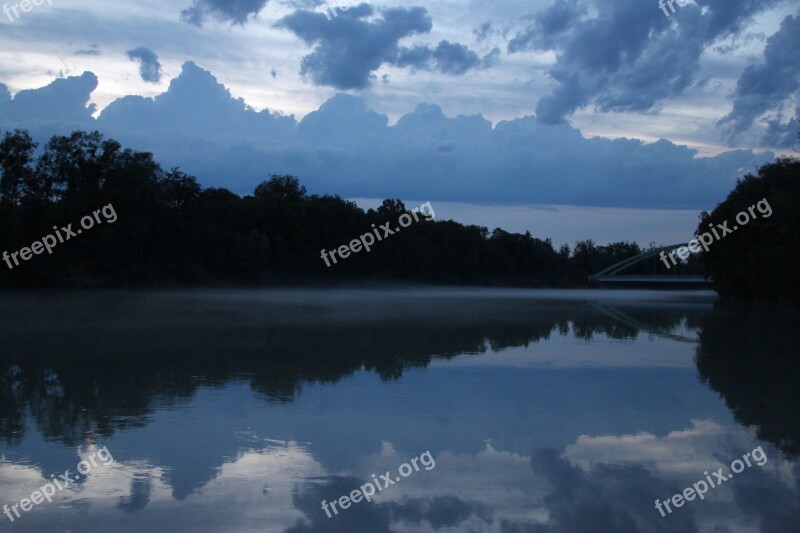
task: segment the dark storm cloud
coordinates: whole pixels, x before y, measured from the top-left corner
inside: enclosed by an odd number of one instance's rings
[[[373,8],[363,2],[329,21],[325,15],[301,10],[285,17],[278,22],[277,26],[290,30],[308,45],[317,45],[312,53],[303,57],[301,65],[301,75],[309,76],[316,85],[326,85],[341,89],[364,89],[370,85],[372,72],[393,58],[397,52],[398,41],[407,36],[429,32],[433,25],[426,9],[420,7],[388,9],[382,12],[382,18],[371,22],[360,20],[374,14]]]
[[[308,45],[315,45],[314,51],[302,59],[301,74],[310,78],[314,84],[331,86],[342,90],[367,88],[373,82],[375,70],[384,64],[423,70],[430,70],[451,75],[462,75],[470,70],[491,66],[497,59],[498,51],[494,51],[482,58],[464,45],[443,40],[435,48],[419,45],[410,48],[397,46],[400,40],[409,36],[428,33],[432,28],[432,21],[426,9],[421,7],[383,9],[378,19],[364,20],[377,14],[369,4],[362,3],[338,14],[336,18],[330,19],[323,14],[300,10],[281,19],[276,25],[291,31]]]
[[[343,140],[342,133],[347,132],[346,137],[350,138],[349,142],[359,143],[367,140],[371,137],[383,135],[388,125],[388,120],[386,116],[369,109],[363,99],[345,94],[338,94],[326,102],[316,111],[311,112],[302,119],[297,127],[298,134],[305,140],[311,143],[331,144]]]
[[[767,120],[767,130],[762,140],[762,145],[767,146],[781,148],[788,148],[800,145],[800,140],[797,135],[800,131],[800,105],[795,108],[795,116],[785,123],[779,119]]]
[[[779,533],[795,531],[800,523],[800,506],[798,502],[796,493],[777,477],[759,469],[750,469],[737,479],[735,484],[731,486],[735,502],[746,515],[758,518],[758,530],[765,533]],[[790,467],[795,478],[800,477],[800,468],[796,462]]]
[[[537,105],[537,115],[542,122],[552,124],[561,122],[577,110],[593,103],[603,112],[634,111],[650,111],[660,100],[681,94],[692,84],[699,69],[699,61],[704,50],[716,40],[738,32],[757,14],[776,4],[781,0],[744,0],[737,2],[722,0],[699,0],[682,8],[668,19],[656,4],[639,0],[557,0],[551,7],[536,14],[531,25],[516,35],[508,44],[509,53],[551,50],[557,51],[557,60],[549,75],[558,84],[553,93],[540,99]],[[594,7],[597,15],[589,17],[589,7]]]
[[[0,84],[0,117],[3,123],[22,123],[35,130],[39,124],[48,124],[51,128],[60,132],[73,127],[91,127],[93,120],[92,116],[97,106],[88,103],[92,92],[97,88],[98,80],[92,72],[85,72],[81,75],[57,79],[45,87],[18,92],[12,101],[6,85]]]
[[[306,520],[297,522],[294,526],[287,529],[284,533],[329,532],[341,532],[366,531],[378,533],[391,532],[389,511],[386,507],[375,503],[362,502],[352,505],[345,511],[340,511],[334,516],[332,510],[327,511],[332,515],[330,519],[320,506],[323,500],[329,502],[338,500],[342,495],[348,495],[365,483],[353,476],[332,476],[321,479],[316,483],[307,485],[293,494],[293,503],[295,508],[305,514]]]
[[[547,524],[531,524],[529,531],[540,533],[555,533],[577,531],[604,531],[627,532],[647,531],[656,532],[680,531],[690,533],[698,530],[694,520],[692,509],[688,508],[677,514],[670,515],[669,520],[662,518],[654,506],[655,499],[679,492],[680,487],[654,476],[642,465],[623,465],[595,464],[590,471],[586,471],[561,458],[555,450],[538,450],[531,455],[532,471],[548,480],[553,491],[543,499],[551,517]],[[525,531],[522,524],[514,524],[512,530]]]
[[[141,79],[146,82],[153,83],[159,83],[162,75],[161,65],[156,54],[148,48],[142,46],[126,51],[127,55],[131,60],[138,61]]]
[[[406,524],[420,525],[427,521],[433,529],[438,530],[442,528],[456,528],[460,524],[473,516],[481,520],[487,525],[492,523],[493,512],[490,506],[477,502],[463,500],[454,496],[436,496],[424,499],[410,498],[404,498],[398,502],[390,502],[384,505],[390,510],[392,518]]]
[[[181,19],[196,26],[201,26],[209,17],[213,17],[219,20],[242,25],[246,23],[248,19],[258,14],[266,5],[269,0],[193,0],[192,5],[181,12]]]
[[[757,118],[767,112],[779,109],[784,101],[800,90],[800,22],[800,15],[794,17],[788,16],[782,21],[780,30],[769,38],[764,53],[764,60],[761,64],[748,66],[738,81],[734,94],[734,106],[732,112],[721,120],[718,124],[730,124],[729,139],[733,140],[737,135],[750,128]],[[777,124],[767,135],[776,133]]]
[[[584,138],[580,131],[565,124],[549,127],[530,115],[495,125],[479,115],[447,117],[437,105],[422,104],[390,126],[387,116],[370,109],[363,98],[339,93],[300,121],[268,110],[256,111],[227,90],[211,73],[188,61],[167,91],[153,98],[126,96],[111,103],[96,120],[90,115],[94,108],[87,105],[98,82],[90,72],[78,78],[59,79],[44,88],[19,92],[13,100],[5,86],[0,85],[0,129],[30,128],[37,141],[46,141],[49,135],[77,129],[98,129],[129,147],[153,152],[165,168],[179,166],[198,177],[205,186],[224,186],[239,194],[247,194],[270,173],[297,175],[311,192],[336,193],[349,198],[419,198],[464,202],[508,204],[543,203],[592,206],[708,209],[727,193],[741,174],[773,157],[740,150],[700,159],[695,151],[663,140],[651,144],[629,139]]]
[[[577,21],[582,11],[575,0],[557,0],[552,6],[538,13],[533,17],[534,23],[511,39],[508,44],[508,52],[513,53],[528,50],[539,50],[552,48],[556,45],[552,38],[564,32]]]
[[[753,16],[766,10],[782,2],[782,0],[695,0],[700,7],[709,9],[702,20],[707,34],[711,39],[731,33],[738,33],[749,24]]]
[[[444,74],[455,75],[462,75],[472,69],[487,68],[494,65],[498,61],[499,50],[495,49],[482,58],[467,47],[463,45],[442,40],[435,49],[425,46],[418,45],[411,48],[403,47],[399,49],[396,57],[389,62],[393,65],[400,67],[410,67],[420,70],[434,70]]]
[[[296,491],[293,496],[294,507],[306,514],[307,522],[300,521],[294,526],[287,529],[285,533],[324,532],[350,532],[354,531],[389,532],[393,523],[400,523],[418,525],[428,522],[433,529],[454,528],[474,515],[489,525],[492,520],[492,510],[486,505],[476,502],[466,501],[454,496],[439,496],[423,499],[405,497],[401,500],[384,503],[362,501],[357,504],[353,504],[345,511],[339,511],[329,518],[321,508],[321,501],[331,502],[360,488],[366,481],[350,476],[332,476],[319,480],[323,483],[308,484],[302,491]]]
[[[275,136],[283,137],[294,130],[295,120],[265,111],[257,112],[248,107],[242,99],[232,97],[229,91],[210,73],[200,68],[192,62],[185,62],[180,75],[172,80],[166,92],[152,99],[139,96],[127,96],[113,102],[101,113],[103,126],[119,132],[157,130],[167,137],[181,132],[204,138],[209,134],[213,137],[235,136],[241,140]]]

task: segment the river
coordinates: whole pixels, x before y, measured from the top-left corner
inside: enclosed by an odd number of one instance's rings
[[[723,306],[711,292],[518,290],[409,288],[387,289],[9,293],[0,294],[0,495],[2,531],[339,531],[343,532],[432,531],[556,532],[567,531],[796,531],[800,520],[797,455],[800,450],[800,322],[796,311],[767,306]]]

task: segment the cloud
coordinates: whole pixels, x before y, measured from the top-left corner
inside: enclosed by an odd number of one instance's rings
[[[326,471],[310,454],[291,443],[271,442],[268,446],[254,448],[226,447],[233,451],[227,455],[216,455],[229,441],[210,438],[205,441],[213,451],[201,457],[191,455],[183,442],[175,441],[158,452],[158,457],[150,459],[124,458],[125,454],[114,448],[115,461],[112,465],[100,467],[68,490],[56,491],[53,505],[40,505],[38,520],[61,523],[68,530],[77,531],[86,520],[87,509],[91,508],[92,522],[99,531],[158,531],[163,524],[177,516],[171,531],[188,532],[202,530],[248,530],[255,523],[269,523],[269,531],[287,531],[301,515],[293,506],[297,479],[312,480],[323,477]],[[0,475],[4,495],[17,501],[41,486],[58,464],[51,457],[52,469],[34,465],[18,465],[5,461],[0,463]],[[236,513],[228,513],[231,497],[242,507]],[[80,459],[89,460],[89,449],[82,447]],[[317,501],[316,512],[327,520]],[[264,492],[265,479],[269,484],[268,494]]]
[[[321,479],[322,483],[307,484],[302,491],[296,491],[293,496],[293,504],[295,508],[305,513],[306,520],[299,521],[292,527],[285,529],[287,533],[352,531],[391,532],[389,511],[385,506],[375,503],[368,503],[362,500],[359,504],[351,504],[346,511],[337,509],[335,520],[331,520],[321,509],[321,501],[329,502],[336,501],[343,495],[349,495],[366,482],[353,476],[329,476]],[[333,513],[333,509],[327,512]]]
[[[553,517],[549,528],[540,531],[624,530],[639,531],[698,531],[698,526],[714,516],[720,530],[737,531],[760,519],[760,531],[789,531],[798,518],[797,492],[791,471],[796,468],[792,463],[782,460],[776,450],[766,446],[749,432],[740,428],[731,429],[710,420],[692,420],[691,427],[672,431],[662,437],[646,433],[623,435],[581,436],[559,455],[555,452],[534,453],[531,459],[533,470],[551,480],[554,492],[545,498]],[[729,476],[731,462],[759,445],[764,447],[769,461],[761,466],[754,465],[724,485],[712,489],[701,506],[693,503],[668,515],[666,520],[654,509],[655,498],[662,501],[690,486],[708,472],[721,468]],[[636,523],[634,528],[622,527]]]
[[[161,65],[156,54],[148,48],[142,46],[127,51],[128,58],[139,62],[140,70],[140,75],[143,81],[151,83],[159,83],[162,75]]]
[[[491,21],[487,21],[482,24],[477,28],[476,27],[473,31],[474,36],[475,34],[477,42],[481,42],[487,39],[492,35],[494,30],[493,25]]]
[[[100,56],[101,54],[98,44],[91,44],[88,49],[76,50],[72,52],[74,55],[89,56]]]
[[[348,495],[370,481],[369,477],[361,478],[350,476],[329,476],[322,479],[323,483],[310,484],[303,490],[295,493],[293,499],[294,506],[305,514],[306,520],[300,521],[294,526],[288,529],[286,533],[298,533],[312,531],[356,531],[387,532],[394,531],[391,523],[410,524],[418,527],[428,522],[435,531],[445,527],[454,528],[474,515],[484,523],[491,523],[493,510],[487,505],[473,501],[466,501],[451,495],[440,495],[424,498],[416,498],[405,495],[400,500],[383,503],[377,501],[369,502],[362,501],[357,504],[351,504],[346,511],[336,509],[335,513],[329,506],[330,519],[321,509],[320,502],[324,501],[329,502],[335,501],[343,495]]]
[[[57,81],[45,88],[21,92],[12,100],[0,85],[0,128],[33,127],[37,140],[63,130],[67,121],[73,128],[98,129],[132,147],[153,152],[164,167],[179,166],[198,177],[205,186],[222,186],[245,195],[270,174],[296,174],[312,193],[334,193],[351,198],[412,198],[486,204],[542,204],[681,209],[708,209],[725,196],[741,175],[773,157],[739,149],[708,158],[697,158],[697,151],[663,140],[649,144],[633,139],[584,138],[580,131],[566,124],[548,127],[531,115],[493,125],[480,115],[447,117],[437,105],[420,104],[390,127],[388,117],[369,108],[364,99],[339,93],[300,121],[270,110],[257,111],[229,92],[211,73],[188,61],[166,91],[154,98],[127,96],[112,102],[95,121],[91,116],[92,106],[86,107],[98,80],[90,73]]]
[[[800,56],[797,52],[800,47],[800,15],[794,17],[788,16],[782,21],[780,29],[768,39],[764,52],[764,61],[760,65],[749,65],[739,79],[734,94],[734,107],[730,114],[719,121],[719,125],[730,124],[727,137],[731,142],[739,134],[750,128],[758,117],[769,111],[779,110],[787,99],[794,95],[800,95]],[[779,132],[781,123],[772,122],[766,140],[778,141],[778,145],[782,145]]]
[[[35,132],[41,130],[49,133],[66,132],[75,128],[88,128],[93,126],[92,114],[96,111],[96,105],[88,103],[92,93],[98,87],[98,79],[92,72],[85,72],[81,75],[57,79],[45,87],[19,91],[12,100],[6,86],[0,83],[0,96],[0,108],[0,125],[11,124],[21,124]]]
[[[486,524],[491,524],[493,514],[491,506],[474,501],[466,501],[451,495],[424,498],[405,498],[400,502],[391,502],[387,505],[391,511],[392,517],[400,519],[403,523],[412,524],[418,526],[426,522],[436,531],[445,527],[456,528],[462,523],[474,516]]]
[[[504,42],[508,40],[509,27],[507,23],[499,24],[492,21],[486,21],[478,26],[478,27],[472,30],[472,34],[474,35],[477,42],[480,43],[487,41],[494,38],[502,38]]]
[[[552,93],[541,98],[537,105],[537,117],[546,124],[561,123],[578,109],[594,104],[601,112],[650,111],[661,100],[679,95],[691,86],[700,68],[699,61],[705,49],[718,39],[737,33],[757,14],[776,4],[780,0],[745,0],[738,2],[719,0],[700,0],[681,8],[680,13],[668,18],[652,4],[638,0],[557,0],[552,6],[536,14],[531,24],[508,42],[508,53],[532,51],[556,51],[557,58],[549,73],[557,85]]]
[[[533,530],[538,533],[580,531],[617,531],[622,532],[649,531],[698,531],[693,514],[689,509],[682,513],[671,516],[669,521],[665,521],[652,506],[655,499],[678,492],[681,486],[653,475],[643,464],[627,464],[621,465],[597,463],[588,472],[573,465],[566,459],[559,457],[558,451],[545,449],[534,452],[531,457],[531,465],[534,473],[547,479],[552,487],[552,492],[544,498],[550,513],[548,524],[540,524]]]
[[[384,134],[388,125],[387,117],[368,109],[364,100],[354,96],[343,94],[339,94],[324,103],[319,109],[308,114],[298,125],[298,133],[306,142],[333,145],[345,140],[348,144],[359,144],[367,141],[371,137]]]
[[[781,116],[775,119],[767,120],[767,131],[762,139],[762,145],[767,146],[781,148],[788,148],[799,145],[798,132],[800,132],[800,104],[795,109],[795,116],[784,123],[781,120]]]
[[[736,484],[731,486],[736,504],[745,513],[754,517],[758,517],[760,531],[777,533],[796,529],[796,524],[800,523],[800,507],[798,503],[797,494],[788,489],[779,479],[761,469],[749,471],[748,476],[744,476],[738,479]],[[795,464],[794,469],[794,476],[800,473],[800,469]]]
[[[483,58],[464,45],[443,40],[434,48],[422,45],[416,45],[410,48],[398,46],[399,41],[405,37],[429,33],[432,28],[432,21],[426,9],[421,7],[401,8],[391,8],[380,10],[380,18],[375,18],[376,12],[370,5],[363,3],[342,12],[337,18],[330,19],[323,14],[300,10],[281,19],[275,26],[291,31],[308,45],[316,46],[312,52],[302,58],[300,74],[310,78],[314,84],[331,86],[341,90],[364,89],[370,86],[375,79],[374,72],[384,64],[421,70],[429,70],[451,75],[462,75],[472,69],[487,68],[496,62],[499,51],[493,51]]]
[[[209,72],[190,61],[184,64],[180,75],[172,80],[166,92],[154,98],[144,98],[140,96],[127,96],[113,102],[104,110],[98,122],[100,126],[125,136],[141,134],[156,127],[165,138],[176,135],[206,138],[230,137],[242,141],[289,135],[293,132],[296,124],[293,118],[285,117],[267,110],[256,112],[241,99],[232,97],[229,91]]]
[[[390,63],[401,68],[410,66],[420,70],[434,70],[444,74],[455,75],[462,75],[472,69],[487,68],[496,64],[500,51],[496,48],[482,59],[473,51],[463,45],[442,40],[435,49],[425,46],[418,45],[411,48],[399,48],[397,55]]]
[[[749,33],[736,34],[730,35],[730,42],[717,45],[713,47],[714,51],[721,55],[730,55],[744,46],[756,42],[763,43],[767,37],[763,32],[747,32]]]
[[[574,0],[557,0],[552,6],[539,12],[533,17],[534,23],[511,39],[508,44],[508,53],[514,53],[529,50],[542,50],[556,47],[554,37],[564,32],[576,23],[584,11],[583,6],[579,6]]]
[[[369,22],[362,20],[375,14],[373,8],[366,3],[353,7],[330,21],[322,14],[299,10],[281,19],[275,26],[290,30],[308,45],[317,45],[312,53],[303,57],[301,65],[301,75],[310,77],[314,84],[331,86],[342,90],[367,88],[371,83],[371,74],[384,63],[390,62],[397,52],[398,41],[405,37],[429,32],[433,25],[426,9],[420,7],[387,9],[381,13],[382,18]]]
[[[192,5],[181,12],[181,19],[196,26],[201,26],[209,17],[213,17],[221,21],[228,22],[235,24],[243,25],[251,18],[255,17],[267,4],[269,0],[193,0]]]
[[[129,495],[120,497],[117,505],[119,509],[132,514],[138,512],[147,507],[150,502],[153,486],[151,477],[149,472],[143,472],[134,476],[130,486]]]

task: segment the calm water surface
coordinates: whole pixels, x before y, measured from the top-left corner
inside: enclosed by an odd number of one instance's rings
[[[800,531],[797,454],[800,450],[800,320],[796,312],[767,307],[737,308],[720,305],[712,293],[628,291],[510,291],[421,289],[409,291],[287,291],[0,294],[0,505],[9,505],[9,514],[0,515],[0,531],[292,531],[380,532],[385,531],[603,532],[630,531]],[[760,446],[767,460],[748,468],[662,516],[653,503],[668,500],[719,469],[729,475],[731,463]],[[337,500],[387,472],[395,481],[366,502],[353,503],[329,517],[320,504]],[[10,509],[68,469],[72,482],[28,511]],[[400,466],[427,452],[433,461],[397,481]]]

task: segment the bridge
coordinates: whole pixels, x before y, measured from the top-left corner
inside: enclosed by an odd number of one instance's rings
[[[593,307],[601,312],[614,319],[639,331],[642,331],[651,335],[686,343],[698,344],[698,340],[696,336],[690,337],[683,335],[661,331],[656,328],[648,326],[616,308],[599,303],[595,303]]]
[[[663,252],[667,254],[687,244],[681,243],[647,250],[635,256],[619,262],[595,274],[589,276],[589,280],[601,283],[658,283],[712,285],[710,280],[701,275],[618,275],[618,273],[661,254]]]

